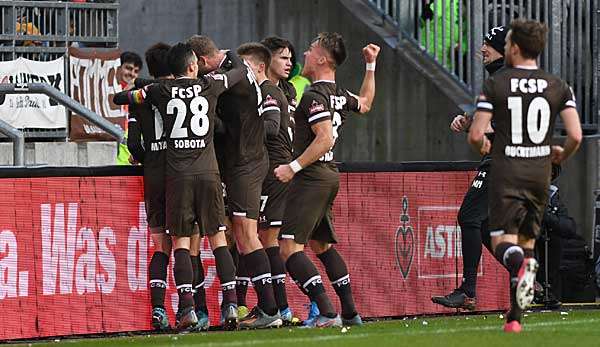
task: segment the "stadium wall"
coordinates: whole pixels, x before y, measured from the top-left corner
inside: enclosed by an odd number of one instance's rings
[[[94,168],[0,169],[0,190],[4,193],[0,203],[0,303],[5,319],[0,327],[0,340],[147,330],[151,329],[147,269],[152,249],[145,218],[141,171],[139,167],[102,167]],[[358,308],[364,317],[387,317],[411,315],[451,313],[455,311],[432,304],[429,296],[444,294],[456,287],[461,278],[460,231],[456,224],[456,214],[463,196],[474,174],[472,162],[460,163],[349,164],[341,165],[340,190],[334,206],[335,223],[340,239],[338,249],[347,260]],[[478,283],[478,311],[502,310],[508,307],[508,275],[484,248]],[[206,239],[202,245],[208,303],[213,325],[218,321],[219,289],[213,257]],[[298,316],[304,317],[306,299],[289,280],[288,290],[291,306]],[[178,299],[170,272],[166,306],[172,322]],[[325,284],[329,294],[334,295],[330,285]],[[255,302],[254,294],[249,294],[250,304]]]

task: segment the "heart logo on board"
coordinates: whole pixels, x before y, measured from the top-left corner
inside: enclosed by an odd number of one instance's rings
[[[395,236],[395,244],[396,262],[404,279],[407,278],[413,261],[415,248],[415,239],[413,229],[409,224],[410,220],[408,213],[408,199],[405,195],[402,200],[402,212],[400,219],[402,225],[397,228]]]

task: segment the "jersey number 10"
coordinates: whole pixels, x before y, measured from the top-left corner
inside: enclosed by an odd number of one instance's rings
[[[541,144],[544,140],[548,132],[550,123],[550,106],[546,99],[542,97],[536,97],[530,102],[527,112],[527,117],[526,119],[528,136],[532,143],[537,144]],[[508,107],[511,112],[511,136],[512,144],[523,144],[523,97],[508,97]]]

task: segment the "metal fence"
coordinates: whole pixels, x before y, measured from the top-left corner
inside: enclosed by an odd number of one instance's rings
[[[21,57],[38,61],[50,61],[65,56],[65,71],[68,71],[69,62],[67,52],[70,46],[81,47],[113,48],[118,46],[118,16],[119,0],[100,0],[87,2],[79,3],[64,1],[0,1],[0,61],[9,61]],[[26,138],[67,138],[67,129],[23,129]],[[68,87],[69,77],[66,73],[64,84]]]
[[[483,42],[483,35],[491,28],[501,25],[507,25],[515,18],[535,19],[548,24],[549,30],[549,39],[547,47],[540,58],[540,66],[547,71],[560,76],[572,86],[577,96],[583,128],[589,133],[597,132],[599,124],[599,112],[597,98],[598,90],[600,42],[599,40],[600,0],[367,0],[371,5],[380,12],[385,19],[398,27],[399,36],[421,46],[431,58],[435,60],[461,83],[465,83],[470,91],[475,94],[480,90],[485,74],[481,61],[480,47]]]
[[[107,3],[94,3],[90,2],[82,3],[51,1],[0,1],[0,60],[5,61],[23,57],[34,60],[44,61],[53,60],[65,54],[69,46],[88,47],[116,47],[118,43],[118,1]]]

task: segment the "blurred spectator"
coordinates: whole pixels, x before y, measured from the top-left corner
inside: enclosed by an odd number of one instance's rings
[[[16,24],[15,30],[18,35],[41,35],[40,29],[35,26],[33,22],[33,18],[39,16],[39,10],[36,8],[34,8],[31,13],[31,18],[23,13],[18,17]],[[41,46],[43,42],[39,41],[34,41],[29,40],[21,42],[17,41],[16,44],[18,46]]]
[[[301,75],[302,69],[302,65],[299,63],[295,63],[292,70],[289,75],[288,80],[294,87],[296,91],[296,99],[298,105],[305,90],[311,83],[307,78]]]
[[[117,70],[116,78],[124,90],[134,88],[134,82],[143,66],[142,58],[136,53],[130,51],[126,51],[121,54],[120,59],[121,64]],[[131,165],[130,159],[131,155],[125,142],[120,144],[119,143],[117,155],[117,165]],[[128,117],[128,108],[125,104],[122,109],[124,115]],[[127,129],[125,129],[126,140],[128,134]]]
[[[536,303],[543,304],[551,309],[560,306],[560,300],[562,296],[562,291],[561,268],[569,264],[563,264],[563,260],[565,243],[577,238],[575,221],[569,215],[566,205],[561,201],[558,187],[556,182],[561,170],[559,165],[553,165],[552,170],[552,183],[549,188],[549,201],[543,216],[541,234],[535,248],[536,254],[536,258],[540,260],[540,268],[537,274],[537,280],[541,285],[536,292]]]
[[[435,57],[438,62],[450,68],[454,68],[452,62],[452,58],[457,58],[458,54],[462,54],[466,53],[467,46],[466,39],[468,31],[467,21],[460,17],[460,6],[461,1],[455,0],[422,0],[422,12],[420,16],[421,45],[425,47],[426,51],[431,55]],[[461,14],[466,15],[464,8]]]
[[[126,51],[121,54],[120,59],[121,64],[117,71],[117,80],[121,85],[123,89],[129,89],[134,87],[134,81],[139,75],[139,73],[143,66],[142,58],[136,53],[130,51]]]

